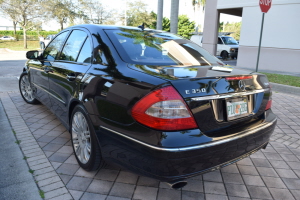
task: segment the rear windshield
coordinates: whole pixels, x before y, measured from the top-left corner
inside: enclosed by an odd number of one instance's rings
[[[134,64],[155,65],[169,65],[192,66],[201,66],[224,65],[222,62],[215,57],[211,55],[205,50],[196,44],[190,41],[173,34],[165,32],[159,32],[151,30],[146,31],[127,29],[121,29],[117,30],[104,30],[110,39],[113,43],[122,59],[126,62]]]

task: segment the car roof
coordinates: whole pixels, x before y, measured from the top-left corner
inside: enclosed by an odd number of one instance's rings
[[[137,30],[141,30],[141,29],[137,27],[127,26],[108,25],[89,24],[80,24],[82,25],[77,25],[69,27],[66,29],[65,30],[69,29],[80,28],[86,28],[93,32],[95,31],[95,32],[100,29],[107,30],[111,30],[126,29]],[[162,32],[166,32],[164,31],[157,30],[145,28],[145,31],[149,31]]]

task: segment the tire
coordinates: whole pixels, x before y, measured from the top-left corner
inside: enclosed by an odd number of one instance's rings
[[[23,72],[20,76],[19,81],[19,89],[22,97],[27,103],[32,104],[39,104],[39,101],[35,98],[33,94],[33,90],[31,86],[27,72]]]
[[[98,143],[94,129],[92,125],[89,117],[87,113],[82,105],[77,105],[74,109],[72,113],[70,121],[71,133],[71,139],[74,153],[78,163],[83,169],[87,171],[91,171],[96,170],[103,167],[105,163],[103,159],[102,159],[100,147]]]
[[[228,59],[228,53],[229,52],[223,51],[221,54],[222,59],[224,60]]]

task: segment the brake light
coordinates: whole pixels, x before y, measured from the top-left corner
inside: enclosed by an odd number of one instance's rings
[[[268,100],[268,102],[265,109],[266,110],[270,109],[272,105],[272,100]]]
[[[158,130],[169,131],[175,131],[182,130],[198,128],[194,118],[191,113],[186,104],[182,98],[176,90],[172,86],[168,86],[163,88],[156,90],[150,93],[144,97],[134,105],[131,112],[134,119],[140,123],[144,125]]]
[[[237,76],[235,77],[227,77],[224,79],[229,80],[239,80],[252,79],[252,76]]]

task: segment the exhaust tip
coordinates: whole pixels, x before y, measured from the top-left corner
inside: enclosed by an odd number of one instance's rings
[[[180,182],[170,183],[169,183],[172,189],[178,190],[182,188],[187,185],[187,182],[185,181],[178,181]]]

